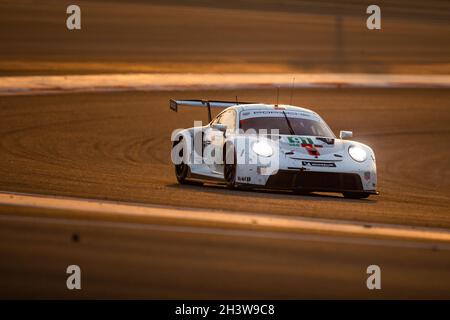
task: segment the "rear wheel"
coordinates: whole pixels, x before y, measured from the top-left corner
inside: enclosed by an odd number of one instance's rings
[[[355,199],[359,199],[368,198],[370,195],[370,193],[362,192],[344,192],[343,194],[345,198]]]
[[[224,177],[226,184],[228,188],[232,189],[236,187],[236,154],[234,148],[231,144],[227,144],[224,149]],[[231,162],[230,158],[234,160],[230,163]],[[233,154],[230,153],[232,152]]]
[[[175,172],[177,180],[180,184],[186,184],[187,182],[187,178],[189,169],[187,165],[183,163],[179,163],[181,164],[175,165]]]

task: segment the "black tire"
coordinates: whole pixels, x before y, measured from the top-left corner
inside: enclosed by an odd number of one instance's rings
[[[179,163],[181,164],[175,165],[175,173],[177,180],[179,184],[198,185],[203,185],[203,182],[191,181],[186,178],[189,176],[189,166],[183,162]],[[181,142],[183,138],[180,138],[178,142],[174,143],[174,146]],[[181,150],[180,155],[182,158],[183,154],[183,150]]]
[[[237,160],[235,149],[234,151],[234,146],[230,144],[226,144],[224,148],[224,153],[223,151],[224,159],[224,177],[226,184],[228,188],[233,189],[236,187],[236,158]],[[229,152],[233,152],[233,156],[234,160],[233,163],[227,163],[227,156]]]
[[[361,199],[368,198],[370,195],[370,193],[362,192],[344,192],[343,195],[345,198],[356,199]]]
[[[298,189],[294,189],[296,190],[293,190],[293,193],[297,195],[311,195],[311,191]]]
[[[180,184],[186,184],[187,182],[187,178],[189,170],[188,166],[182,162],[181,164],[175,165],[175,172],[177,180]]]

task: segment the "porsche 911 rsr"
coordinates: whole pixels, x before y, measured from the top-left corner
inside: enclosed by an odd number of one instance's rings
[[[352,137],[352,131],[341,131],[339,140],[322,118],[312,110],[294,106],[238,102],[191,100],[174,100],[170,99],[170,108],[176,112],[179,106],[195,106],[207,108],[210,122],[205,126],[195,126],[191,128],[178,130],[173,133],[172,161],[175,165],[176,178],[180,184],[213,182],[226,184],[230,188],[240,187],[290,190],[298,192],[338,192],[349,198],[366,198],[372,194],[377,194],[377,175],[374,151],[368,146],[358,142],[347,140]],[[211,119],[211,107],[227,108]]]

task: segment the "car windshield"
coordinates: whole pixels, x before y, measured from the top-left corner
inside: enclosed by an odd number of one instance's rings
[[[325,123],[318,118],[307,119],[299,116],[294,113],[282,111],[272,115],[256,116],[251,116],[251,114],[241,116],[240,123],[240,129],[244,131],[250,130],[254,130],[257,132],[260,130],[267,130],[267,134],[272,130],[279,130],[279,134],[292,135],[296,135],[317,136],[334,138],[334,135]]]

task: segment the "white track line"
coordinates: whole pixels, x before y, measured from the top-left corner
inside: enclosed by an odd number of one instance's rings
[[[379,224],[368,224],[345,221],[315,219],[246,213],[227,212],[195,209],[188,209],[130,204],[116,202],[74,198],[0,192],[0,205],[10,205],[17,206],[89,212],[127,216],[162,218],[166,220],[176,220],[236,225],[241,226],[256,226],[288,231],[299,230],[351,235],[368,236],[377,236],[403,239],[450,242],[450,231],[445,229],[425,228],[415,228],[415,227]]]
[[[82,75],[22,76],[0,77],[0,95],[10,95],[39,94],[65,92],[76,92],[142,90],[160,91],[175,90],[230,89],[251,89],[279,87],[291,87],[293,78],[295,77],[295,88],[328,87],[366,87],[379,88],[404,87],[408,88],[431,87],[450,87],[450,75],[410,75],[388,74],[342,74],[336,73],[314,74],[285,74],[281,73],[265,74],[189,74],[183,73],[175,74],[154,73],[156,74],[114,74]]]

